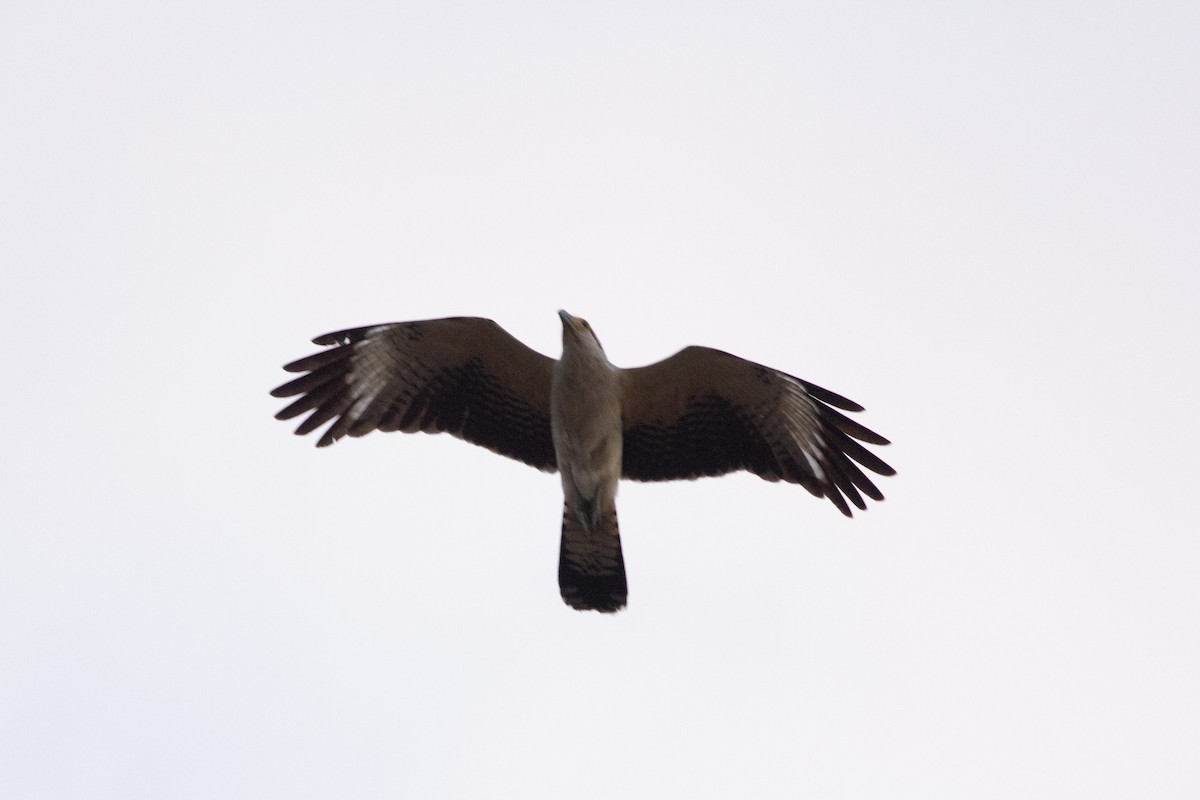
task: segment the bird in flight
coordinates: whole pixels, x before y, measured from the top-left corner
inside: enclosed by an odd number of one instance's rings
[[[618,480],[659,481],[714,476],[745,469],[767,480],[798,483],[814,496],[828,498],[845,516],[851,516],[850,504],[865,510],[864,496],[880,502],[884,496],[860,467],[888,477],[896,471],[859,442],[885,446],[889,441],[836,410],[859,412],[864,408],[840,395],[780,371],[711,348],[691,346],[655,364],[626,370],[612,365],[588,322],[562,311],[563,355],[556,361],[526,346],[490,319],[464,317],[383,324],[328,333],[312,340],[328,349],[286,364],[285,371],[304,374],[272,390],[273,397],[300,397],[275,415],[282,421],[311,412],[294,433],[303,436],[332,421],[317,441],[318,448],[375,431],[444,432],[545,471],[560,473],[564,497],[558,580],[563,600],[574,609],[616,612],[627,604],[627,584],[615,503]]]

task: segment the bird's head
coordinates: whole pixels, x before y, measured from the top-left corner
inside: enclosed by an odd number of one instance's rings
[[[563,339],[564,349],[568,347],[570,343],[591,343],[603,353],[603,348],[590,325],[585,319],[573,316],[564,310],[559,310],[558,313],[563,324]]]

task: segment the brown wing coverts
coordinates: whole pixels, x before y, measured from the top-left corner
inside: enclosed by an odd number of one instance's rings
[[[802,485],[815,496],[828,498],[845,515],[852,516],[847,500],[861,510],[866,507],[863,495],[878,501],[884,497],[858,465],[884,476],[896,472],[858,442],[886,445],[889,441],[835,410],[861,411],[863,407],[837,394],[794,377],[717,350],[691,346],[662,362],[624,372],[626,406],[624,422],[623,476],[632,480],[651,481],[712,476],[745,469],[771,481],[782,480]]]
[[[479,318],[451,318],[438,320],[384,324],[333,332],[312,340],[330,348],[284,366],[287,371],[308,373],[273,390],[273,397],[302,396],[275,416],[282,421],[312,412],[295,431],[300,436],[332,421],[316,444],[325,447],[346,435],[359,437],[371,431],[445,432],[546,471],[555,471],[556,463],[550,428],[549,397],[553,360],[525,346],[493,321]]]

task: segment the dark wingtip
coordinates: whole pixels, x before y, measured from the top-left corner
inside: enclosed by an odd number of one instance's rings
[[[813,397],[832,406],[851,412],[861,412],[865,410],[863,406],[837,393],[793,376],[788,376],[797,381]]]
[[[383,326],[376,325],[335,331],[320,335],[312,339],[312,343],[323,346],[351,344],[366,338],[367,332]]]
[[[826,491],[825,495],[845,517],[853,517],[853,514],[848,505],[845,498],[835,485],[830,485]]]

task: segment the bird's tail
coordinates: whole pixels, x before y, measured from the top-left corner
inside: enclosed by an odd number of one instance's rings
[[[607,613],[616,612],[625,606],[627,598],[627,584],[616,513],[615,509],[601,514],[597,525],[589,530],[572,510],[564,505],[559,571],[559,581],[562,598],[570,606],[579,610],[594,610]]]

